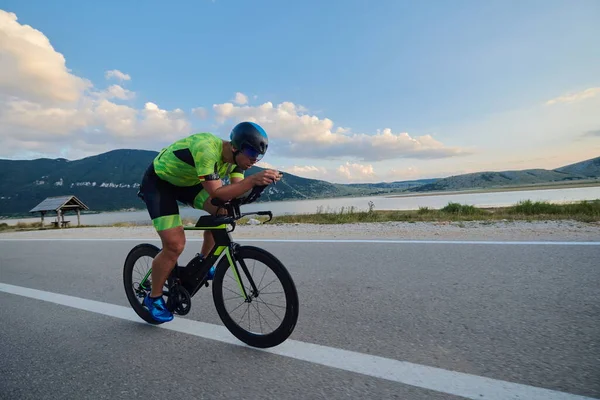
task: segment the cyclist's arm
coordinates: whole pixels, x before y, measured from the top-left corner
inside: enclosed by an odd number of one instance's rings
[[[210,138],[203,141],[199,141],[192,144],[191,148],[194,158],[196,172],[199,180],[211,198],[219,198],[224,201],[228,201],[241,195],[254,188],[254,179],[245,179],[239,182],[224,186],[218,171],[217,162],[220,158],[221,139],[215,138]]]
[[[224,186],[222,185],[222,181],[219,179],[210,179],[210,176],[202,181],[204,187],[212,198],[216,197],[226,201],[236,198],[257,186],[268,185],[281,179],[281,174],[275,170],[265,170],[245,178],[237,182]]]
[[[230,175],[230,183],[236,183],[241,181],[245,178],[244,173],[244,171],[238,166],[236,166],[233,170]]]
[[[223,186],[221,179],[213,180],[206,180],[202,182],[203,187],[208,193],[211,198],[218,198],[224,201],[228,201],[239,196],[254,188],[254,183],[252,179],[246,178],[234,183],[234,182],[228,185]]]

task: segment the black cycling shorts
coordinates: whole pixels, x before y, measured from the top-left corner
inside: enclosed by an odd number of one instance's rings
[[[203,209],[204,203],[209,196],[208,192],[204,190],[202,184],[186,187],[176,186],[160,178],[156,173],[152,162],[145,173],[140,186],[140,196],[145,202],[154,227],[158,232],[167,229],[183,225],[179,212],[178,201],[182,203],[198,209]]]

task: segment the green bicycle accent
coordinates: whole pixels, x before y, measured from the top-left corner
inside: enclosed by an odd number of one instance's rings
[[[214,226],[199,226],[201,227],[195,226],[194,227],[188,226],[184,226],[184,230],[212,230],[227,229],[227,225],[225,224],[220,224],[222,225]]]
[[[244,199],[234,199],[228,202],[213,201],[214,205],[227,210],[226,216],[201,216],[194,226],[184,226],[184,230],[210,230],[216,244],[203,259],[198,253],[184,266],[176,264],[173,268],[163,290],[167,306],[173,313],[183,316],[189,313],[191,306],[191,300],[201,288],[209,286],[208,273],[212,265],[216,266],[212,284],[212,295],[215,306],[221,320],[230,332],[241,341],[253,347],[266,348],[279,345],[291,335],[297,322],[299,305],[298,293],[291,275],[278,258],[261,248],[253,246],[243,246],[233,241],[230,233],[234,231],[237,220],[247,215],[253,214],[270,216],[268,223],[272,218],[272,213],[268,211],[241,213],[238,206],[254,201],[266,187],[260,187]],[[126,295],[130,304],[139,317],[151,324],[158,324],[142,304],[143,299],[151,289],[144,286],[151,273],[151,268],[143,274],[142,282],[134,281],[134,269],[138,260],[144,257],[154,258],[161,251],[154,244],[144,243],[133,247],[126,258],[123,270],[123,279]],[[273,328],[267,321],[267,315],[279,315],[274,311],[283,311],[283,316],[270,333],[263,332],[263,328]],[[237,289],[231,289],[223,286],[226,275],[230,270],[241,294],[234,295]],[[285,302],[285,306],[274,305],[272,296],[282,292]],[[258,323],[254,326],[260,326],[260,332],[252,329],[250,314],[258,316]],[[256,262],[263,264],[265,269],[254,281]],[[228,309],[226,302],[231,300],[242,302],[238,306]],[[277,281],[282,287],[281,292],[273,290]],[[274,274],[274,278],[264,279],[267,271]],[[243,316],[239,318],[232,316],[237,309]],[[251,273],[246,263],[254,262]],[[260,307],[266,308],[265,315],[260,314]],[[260,292],[268,286],[266,292]]]
[[[233,260],[229,252],[229,248],[226,248],[225,253],[230,265],[232,268],[234,272],[235,278],[240,288],[240,292],[244,295],[244,300],[247,300],[248,298],[247,294],[243,285],[237,269]]]
[[[140,285],[145,286],[145,284],[149,276],[151,275],[152,269],[150,268],[140,283]]]
[[[218,246],[216,250],[215,251],[215,255],[219,255],[221,254],[223,250],[227,249],[227,246]]]

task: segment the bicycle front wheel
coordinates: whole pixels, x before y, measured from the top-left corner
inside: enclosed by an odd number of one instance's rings
[[[223,323],[233,335],[243,342],[254,347],[265,348],[276,346],[286,340],[291,334],[297,322],[299,303],[296,287],[288,271],[277,258],[265,250],[251,246],[239,246],[235,256],[231,257],[237,268],[235,270],[230,263],[228,257],[223,257],[217,266],[213,280],[212,292],[216,309]],[[246,298],[241,288],[245,288]],[[245,265],[248,275],[243,271]]]

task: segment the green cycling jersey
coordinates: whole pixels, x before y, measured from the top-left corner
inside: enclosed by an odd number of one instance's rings
[[[234,178],[244,178],[244,171],[234,164],[227,163],[222,160],[223,140],[211,133],[197,133],[181,139],[164,148],[156,157],[153,162],[156,174],[162,179],[176,186],[193,186],[209,180],[223,179],[227,177]]]

